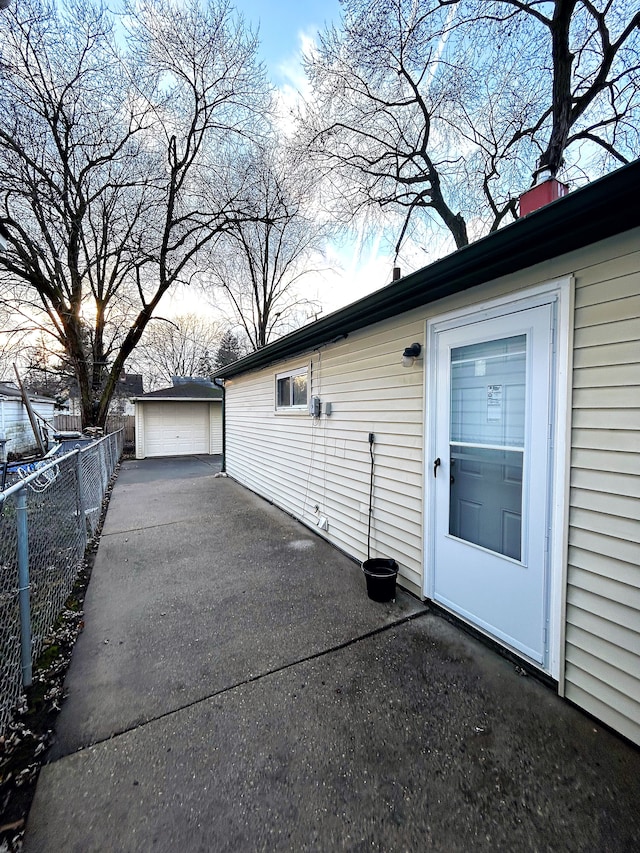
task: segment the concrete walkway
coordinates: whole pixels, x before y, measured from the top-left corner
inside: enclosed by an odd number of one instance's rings
[[[360,568],[301,525],[229,479],[215,478],[217,460],[204,457],[124,463],[114,491],[85,604],[85,629],[75,649],[55,743],[40,776],[25,838],[25,853],[108,853],[112,851],[364,851],[627,851],[640,849],[640,752],[587,718],[532,678],[519,676],[514,666],[402,592],[390,605],[370,602]]]

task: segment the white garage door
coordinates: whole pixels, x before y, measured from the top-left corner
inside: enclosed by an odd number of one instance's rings
[[[158,456],[201,454],[209,454],[209,404],[196,402],[157,402],[144,404],[145,455],[149,457]]]

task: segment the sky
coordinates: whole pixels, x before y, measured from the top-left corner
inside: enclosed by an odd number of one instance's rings
[[[283,91],[283,101],[290,104],[296,90],[304,87],[304,76],[301,64],[302,51],[310,46],[325,25],[340,22],[340,0],[232,0],[234,6],[254,28],[259,28],[260,55],[275,86]],[[354,234],[351,240],[348,236],[338,244],[328,245],[325,267],[334,269],[312,280],[307,278],[308,296],[322,303],[324,315],[389,283],[392,277],[393,259],[381,253],[381,240],[374,237],[363,242]]]
[[[314,38],[319,30],[326,24],[339,20],[340,10],[339,0],[234,0],[234,5],[254,27],[259,27],[259,35],[261,43],[261,55],[270,73],[273,82],[278,86],[289,82],[289,74],[299,52],[302,41],[308,38]]]
[[[302,50],[309,48],[326,24],[338,23],[340,19],[340,0],[232,0],[232,4],[253,28],[258,30],[260,44],[259,55],[266,67],[273,84],[281,90],[283,103],[291,105],[297,91],[304,89],[304,75],[301,63]],[[390,283],[394,264],[393,258],[383,251],[381,236],[369,235],[365,241],[359,234],[344,235],[340,241],[327,245],[321,273],[307,275],[300,284],[306,296],[322,306],[318,316],[330,313]],[[164,303],[173,315],[192,311],[190,292],[178,292]],[[423,265],[419,261],[414,267]]]
[[[232,4],[258,33],[260,44],[259,54],[274,85],[281,90],[282,103],[291,106],[297,92],[304,89],[304,74],[301,63],[302,50],[309,48],[326,25],[340,22],[340,0],[232,0]],[[314,265],[320,272],[310,274],[300,281],[300,287],[306,297],[320,306],[319,316],[331,313],[391,283],[394,263],[393,257],[384,250],[380,236],[370,235],[364,240],[361,234],[345,234],[339,242],[330,243],[325,246],[325,257]],[[193,296],[187,289],[176,292],[164,301],[164,312],[170,315],[178,315],[193,310]],[[413,263],[413,269],[426,262],[426,258]]]

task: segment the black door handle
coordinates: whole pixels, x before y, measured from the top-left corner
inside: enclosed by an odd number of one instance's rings
[[[438,476],[437,475],[437,468],[441,465],[441,461],[440,457],[439,457],[434,460],[434,477]]]

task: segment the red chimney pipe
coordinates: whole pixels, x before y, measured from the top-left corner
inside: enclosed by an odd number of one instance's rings
[[[523,217],[536,210],[567,194],[569,187],[565,184],[550,176],[549,172],[542,172],[538,179],[538,183],[520,196],[520,217]]]

